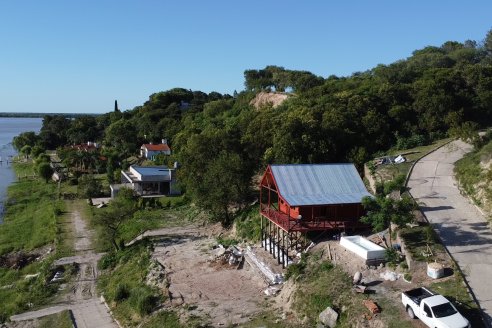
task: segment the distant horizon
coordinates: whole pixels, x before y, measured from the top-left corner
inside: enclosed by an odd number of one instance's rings
[[[71,2],[57,0],[46,2],[28,0],[22,3],[9,1],[0,2],[0,41],[3,47],[0,56],[0,112],[86,113],[101,114],[111,111],[116,98],[122,111],[130,110],[145,103],[151,94],[177,87],[211,93],[231,94],[244,90],[244,71],[250,69],[262,69],[270,64],[292,70],[304,70],[325,78],[332,75],[343,77],[369,70],[380,64],[387,65],[410,57],[413,51],[429,46],[441,46],[444,42],[473,40],[480,43],[492,26],[489,14],[492,10],[492,1],[476,0],[472,5],[458,1],[437,0],[430,2],[421,0],[405,3],[384,0],[373,3],[351,0],[342,3],[316,2],[300,3],[290,0],[268,2],[253,0],[246,3],[233,3],[223,0],[208,2],[185,0],[177,2],[144,1],[138,2],[122,0]]]

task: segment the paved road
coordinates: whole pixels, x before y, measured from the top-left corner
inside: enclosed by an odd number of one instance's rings
[[[472,150],[471,146],[461,141],[455,141],[426,156],[416,163],[409,180],[408,186],[413,197],[421,204],[421,208],[438,233],[444,243],[463,271],[470,286],[485,314],[489,327],[492,327],[492,284],[491,280],[492,266],[492,232],[485,218],[469,200],[461,195],[454,177],[453,168],[456,161]]]

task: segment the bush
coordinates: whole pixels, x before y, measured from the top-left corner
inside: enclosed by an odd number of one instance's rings
[[[427,138],[423,135],[417,134],[409,137],[405,137],[397,136],[396,147],[397,150],[409,149],[417,147],[426,145],[428,142]]]
[[[102,270],[105,270],[110,268],[114,268],[116,265],[118,260],[116,255],[113,251],[102,256],[98,263],[98,268]]]
[[[290,264],[287,268],[287,270],[285,276],[286,279],[295,278],[299,276],[305,272],[307,265],[307,257],[303,256],[299,262],[300,263],[296,263]]]
[[[396,249],[395,249],[391,247],[389,248],[387,248],[385,252],[385,260],[390,263],[392,264],[396,264],[400,262],[400,258],[399,254]]]
[[[126,299],[130,296],[130,292],[128,287],[126,284],[122,283],[121,283],[119,284],[118,284],[115,291],[114,300],[115,301],[117,302],[122,301]]]

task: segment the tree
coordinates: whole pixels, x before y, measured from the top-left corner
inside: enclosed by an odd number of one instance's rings
[[[403,225],[414,220],[413,210],[415,209],[415,204],[412,199],[408,197],[404,197],[400,200],[395,200],[389,197],[381,196],[373,197],[363,197],[362,204],[368,213],[360,220],[365,223],[370,224],[375,232],[378,232],[388,228],[390,237],[390,245],[391,243],[391,236],[392,232],[391,227],[391,223],[399,225]]]
[[[102,187],[103,189],[101,182],[92,175],[84,175],[79,179],[79,183],[78,186],[80,195],[84,197],[85,198],[91,198],[100,196],[102,192]]]
[[[106,135],[105,140],[106,144],[113,147],[120,152],[121,156],[124,157],[132,154],[136,152],[138,148],[137,131],[134,124],[130,121],[125,119],[120,119],[109,126],[106,130]]]
[[[20,153],[24,155],[26,160],[28,159],[31,153],[32,149],[32,147],[28,145],[23,146],[20,150]]]
[[[44,179],[47,184],[49,180],[50,180],[53,174],[53,170],[48,162],[42,162],[38,165],[37,166],[37,171],[39,176]]]
[[[487,32],[484,42],[484,47],[490,56],[491,53],[492,55],[492,29]]]
[[[16,150],[20,151],[25,145],[34,146],[40,138],[34,133],[36,132],[28,131],[28,132],[24,132],[13,138],[13,145]]]
[[[132,218],[136,210],[136,201],[132,190],[123,188],[121,189],[116,198],[109,203],[108,207],[101,209],[101,211],[96,214],[96,223],[104,230],[115,250],[120,250],[119,240],[121,231],[120,230],[122,225],[128,220]]]

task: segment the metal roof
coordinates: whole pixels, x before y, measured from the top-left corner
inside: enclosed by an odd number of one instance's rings
[[[333,164],[271,165],[272,172],[281,196],[292,206],[312,205],[335,204],[349,204],[360,203],[363,197],[372,195],[366,189],[362,180],[353,164],[347,163],[345,164]]]

